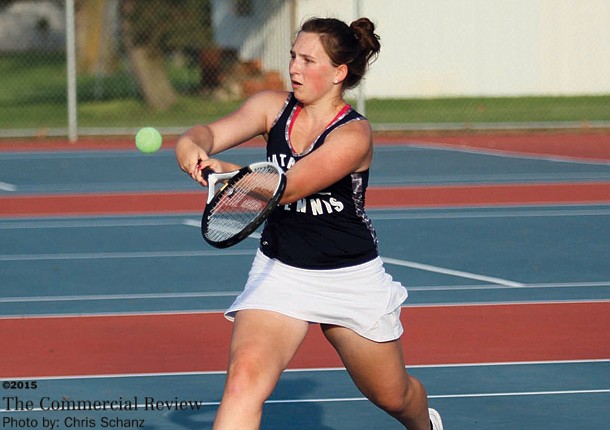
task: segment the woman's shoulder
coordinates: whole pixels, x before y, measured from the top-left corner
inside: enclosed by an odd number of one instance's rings
[[[262,107],[268,107],[272,109],[276,106],[280,106],[284,104],[292,97],[292,93],[287,91],[273,90],[264,90],[254,94],[248,99],[247,103],[259,105]]]
[[[367,153],[371,150],[373,142],[372,129],[371,125],[366,117],[360,115],[356,115],[343,122],[339,122],[336,128],[330,128],[326,141],[346,144],[353,150],[357,152]]]
[[[355,133],[360,134],[366,137],[372,135],[372,128],[370,123],[368,119],[364,116],[360,114],[352,109],[345,117],[343,122],[339,121],[340,125],[336,128],[338,133]]]
[[[290,99],[291,93],[287,91],[265,90],[256,93],[251,96],[245,101],[240,110],[250,116],[255,116],[264,115],[267,119],[267,123],[273,120],[284,107]]]

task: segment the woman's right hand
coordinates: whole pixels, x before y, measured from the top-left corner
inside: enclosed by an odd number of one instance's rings
[[[203,176],[203,170],[207,168],[211,169],[215,173],[219,173],[232,172],[239,169],[241,166],[231,163],[212,158],[209,158],[200,162],[197,167],[197,171],[194,179],[204,186],[208,185],[207,179]]]
[[[177,162],[181,170],[188,174],[192,179],[205,185],[207,185],[201,174],[201,166],[205,161],[209,159],[208,153],[197,143],[204,139],[207,131],[204,126],[195,126],[183,134],[178,140],[175,147],[175,154]]]

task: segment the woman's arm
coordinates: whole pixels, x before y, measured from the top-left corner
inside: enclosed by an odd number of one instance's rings
[[[350,122],[329,134],[323,145],[293,165],[286,174],[287,180],[286,189],[279,204],[289,204],[328,187],[351,173],[365,170],[369,168],[372,160],[373,151],[372,140],[372,132],[369,122],[364,120]]]
[[[224,117],[207,125],[197,125],[189,129],[181,135],[176,144],[175,151],[176,159],[181,169],[203,185],[208,185],[200,173],[203,167],[209,166],[218,171],[234,170],[237,166],[230,163],[215,161],[208,161],[210,156],[214,155],[240,144],[258,135],[266,133],[286,99],[288,93],[280,91],[265,91],[256,94],[245,101],[239,109]]]

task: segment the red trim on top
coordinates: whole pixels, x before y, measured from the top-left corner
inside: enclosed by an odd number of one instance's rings
[[[333,119],[328,125],[327,128],[342,116],[350,109],[351,109],[351,105],[347,104],[346,104]]]
[[[291,136],[293,127],[295,122],[298,115],[302,109],[302,106],[299,102],[296,106],[294,113],[290,121],[289,129],[288,134],[288,143],[292,152],[292,153],[297,154],[297,152],[293,146],[291,140]]]
[[[293,127],[296,121],[297,116],[298,116],[302,109],[302,106],[299,102],[296,107],[289,126],[288,135],[288,143],[291,149],[294,154],[298,154],[298,153],[293,146],[291,140],[291,136]],[[336,121],[348,111],[351,109],[351,105],[346,104],[335,116],[327,125],[324,130],[326,130]]]

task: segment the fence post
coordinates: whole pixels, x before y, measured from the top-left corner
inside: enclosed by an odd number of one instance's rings
[[[366,103],[366,98],[364,86],[364,80],[360,82],[357,88],[357,111],[363,115],[366,115],[365,109]],[[355,19],[362,17],[362,0],[354,0],[353,6],[354,8]]]
[[[74,0],[66,0],[66,48],[67,70],[67,87],[68,137],[71,142],[75,142],[78,138],[77,119],[76,69],[75,24],[75,9]]]

